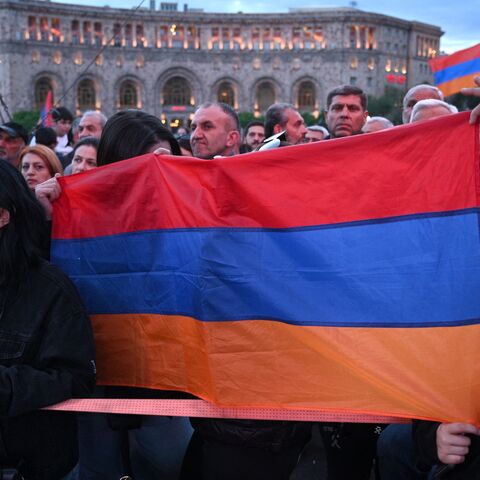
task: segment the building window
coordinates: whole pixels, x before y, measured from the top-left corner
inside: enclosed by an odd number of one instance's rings
[[[97,108],[96,107],[96,95],[94,83],[91,79],[84,79],[79,82],[77,89],[77,102],[78,110],[83,111]]]
[[[146,40],[144,34],[144,26],[141,24],[136,26],[136,46],[140,48],[144,48],[146,45]]]
[[[218,27],[212,27],[211,32],[210,49],[217,50],[221,49],[220,48],[220,41],[219,34],[220,36],[220,31]]]
[[[351,78],[350,76],[350,85],[355,86],[357,83],[357,77],[352,76]]]
[[[184,48],[185,32],[184,26],[180,25],[179,26],[175,25],[172,25],[170,32],[172,36],[171,45],[172,48],[180,49]]]
[[[132,47],[133,43],[132,33],[133,35],[132,25],[130,24],[126,24],[125,26],[124,45],[124,46],[128,47]]]
[[[118,55],[115,60],[115,63],[117,68],[121,68],[122,67],[124,63],[124,59],[122,55]]]
[[[276,50],[280,50],[284,47],[284,42],[281,28],[274,28],[273,33],[273,49]]]
[[[94,22],[94,40],[95,46],[100,47],[102,46],[103,42],[103,38],[102,23],[98,22]]]
[[[53,89],[51,81],[47,78],[41,78],[36,81],[34,89],[35,95],[35,101],[36,109],[39,110],[44,106],[48,93],[52,90],[52,104],[53,102]]]
[[[120,47],[122,44],[122,28],[121,24],[117,23],[115,23],[113,27],[113,34],[114,36],[113,41],[113,45],[116,47]]]
[[[39,63],[40,59],[40,52],[37,50],[33,50],[32,53],[32,63]]]
[[[56,43],[60,43],[61,41],[60,20],[57,18],[52,18],[51,21],[51,29],[52,41]]]
[[[243,49],[243,43],[241,31],[241,28],[237,27],[236,26],[233,30],[233,48],[235,51],[239,51]]]
[[[187,35],[186,40],[186,45],[188,49],[195,49],[196,47],[196,36],[197,38],[196,32],[196,28],[193,26],[188,26],[186,30]]]
[[[367,77],[367,87],[372,87],[373,83],[372,77]]]
[[[310,81],[305,81],[300,84],[298,92],[298,107],[300,111],[311,111],[315,109],[315,100],[316,102],[315,93],[315,85]]]
[[[77,20],[73,20],[71,26],[71,40],[73,45],[77,45],[80,44],[80,30],[79,21]]]
[[[40,18],[40,39],[43,41],[49,41],[50,31],[48,20],[49,19],[45,17],[41,17],[43,18]]]
[[[229,105],[233,108],[235,108],[235,95],[234,90],[231,84],[227,82],[222,82],[219,86],[218,91],[217,98],[219,102],[221,102],[225,103]]]
[[[138,102],[138,90],[136,85],[133,81],[127,80],[122,83],[119,90],[119,109],[137,108],[141,108]]]
[[[269,106],[275,103],[275,91],[273,85],[269,82],[265,81],[258,85],[257,89],[256,102],[257,109],[262,112],[267,110]]]
[[[298,50],[302,48],[302,29],[299,27],[294,27],[292,30],[292,47],[294,50]]]
[[[258,27],[254,27],[252,30],[252,48],[253,50],[258,51],[260,48],[260,28]]]
[[[368,70],[373,71],[375,68],[375,59],[373,58],[369,58],[368,61],[367,66]]]
[[[83,23],[83,43],[87,45],[91,45],[92,43],[92,35],[91,22],[87,21],[86,21],[84,22]]]
[[[27,39],[32,40],[37,40],[38,38],[38,33],[37,22],[36,17],[30,16],[28,18],[28,32]]]
[[[350,61],[350,68],[353,69],[357,69],[358,67],[358,58],[356,57],[352,57]]]
[[[103,53],[102,55],[101,53],[97,55],[95,59],[95,64],[98,66],[102,66],[104,62],[104,60]]]
[[[176,76],[168,80],[165,85],[163,91],[163,105],[190,105],[191,97],[191,91],[190,86],[186,79],[182,77]]]

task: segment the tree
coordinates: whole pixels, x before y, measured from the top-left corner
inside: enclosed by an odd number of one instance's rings
[[[401,119],[402,102],[403,96],[403,91],[391,86],[386,86],[383,95],[379,97],[368,96],[368,110],[370,116],[382,116],[387,118],[395,124],[400,124],[402,120]]]
[[[241,112],[238,114],[239,118],[240,124],[242,128],[245,128],[248,123],[252,121],[257,121],[264,122],[264,116],[255,117],[253,113],[251,112]]]
[[[14,113],[12,120],[20,124],[29,131],[33,131],[38,122],[41,114],[37,111],[19,111]]]

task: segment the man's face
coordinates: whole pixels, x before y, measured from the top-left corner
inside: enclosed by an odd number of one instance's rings
[[[58,137],[62,137],[68,133],[71,127],[72,123],[70,120],[62,119],[61,119],[54,123],[54,127],[56,131]]]
[[[4,158],[16,167],[20,166],[19,165],[19,156],[20,152],[25,145],[25,143],[21,137],[12,137],[6,132],[0,129],[0,158]]]
[[[79,124],[78,131],[78,135],[79,139],[87,137],[94,137],[99,139],[102,132],[102,128],[100,120],[95,116],[88,116],[82,118]]]
[[[305,137],[305,141],[306,143],[310,143],[319,141],[324,140],[324,135],[322,131],[317,131],[308,129]]]
[[[263,126],[259,125],[252,125],[248,130],[245,136],[245,144],[249,145],[252,149],[252,150],[262,143],[265,138],[265,130]]]
[[[192,121],[190,142],[192,148],[193,156],[204,159],[211,159],[218,155],[221,156],[229,156],[236,153],[236,149],[239,139],[239,132],[234,129],[233,120],[217,106],[211,106],[204,108],[200,108],[195,114]]]
[[[307,130],[305,123],[301,115],[295,110],[287,109],[285,113],[287,121],[283,128],[286,133],[286,141],[293,145],[304,143]]]
[[[421,100],[430,99],[437,99],[441,100],[440,96],[439,96],[437,91],[429,88],[421,88],[416,90],[409,96],[404,100],[404,105],[402,113],[402,120],[405,125],[410,122],[412,110],[415,104]]]
[[[362,107],[360,95],[337,95],[332,98],[331,104],[326,112],[326,123],[332,137],[344,137],[360,133],[369,113]]]

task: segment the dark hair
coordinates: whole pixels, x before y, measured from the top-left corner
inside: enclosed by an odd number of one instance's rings
[[[181,156],[181,152],[177,141],[173,135],[161,122],[158,118],[143,111],[130,109],[118,112],[109,118],[102,132],[97,153],[97,162],[99,166],[112,163],[142,155],[148,152],[154,145],[163,140],[170,144],[172,154]]]
[[[35,131],[35,143],[49,147],[54,144],[56,145],[57,141],[57,136],[55,130],[49,127],[38,127]]]
[[[51,115],[52,113],[52,118],[56,123],[60,120],[67,120],[73,122],[74,117],[73,116],[71,112],[65,107],[58,107],[53,109],[52,108]]]
[[[285,115],[285,111],[290,109],[292,110],[296,110],[294,106],[290,104],[286,103],[275,103],[269,107],[265,115],[265,137],[267,138],[271,137],[274,133],[274,128],[278,123],[281,127],[285,126],[288,120],[287,116]]]
[[[204,109],[212,107],[216,107],[220,109],[228,116],[229,116],[233,123],[235,129],[240,133],[240,123],[238,115],[233,108],[229,105],[225,103],[221,102],[207,102],[200,105],[197,110]]]
[[[91,137],[85,137],[78,141],[73,148],[72,157],[74,156],[77,149],[82,146],[88,146],[93,147],[98,153],[99,144],[99,140],[95,137],[89,136]]]
[[[244,130],[244,134],[247,135],[248,132],[251,127],[255,126],[259,126],[264,127],[264,123],[258,120],[253,120],[255,121],[250,121],[246,126]]]
[[[27,273],[29,268],[39,263],[48,241],[48,231],[44,211],[25,181],[18,169],[4,160],[0,160],[0,208],[8,211],[10,215],[10,222],[0,229],[0,285],[13,284],[19,282]]]
[[[180,147],[186,150],[188,150],[193,156],[193,154],[190,142],[190,134],[186,134],[177,138],[178,143]]]
[[[332,102],[334,96],[341,95],[339,96],[354,95],[359,96],[361,100],[362,109],[367,110],[367,96],[361,88],[351,85],[343,85],[338,87],[337,87],[329,92],[327,96],[327,111],[330,106]]]

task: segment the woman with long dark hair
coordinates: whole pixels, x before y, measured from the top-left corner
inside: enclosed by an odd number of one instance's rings
[[[62,272],[41,258],[48,235],[43,210],[18,170],[4,160],[0,160],[0,342],[1,346],[0,365],[0,478],[7,467],[16,468],[25,479],[60,479],[76,465],[78,454],[75,417],[70,414],[37,410],[75,396],[84,396],[90,393],[94,383],[94,360],[93,339],[89,321],[74,286]]]

